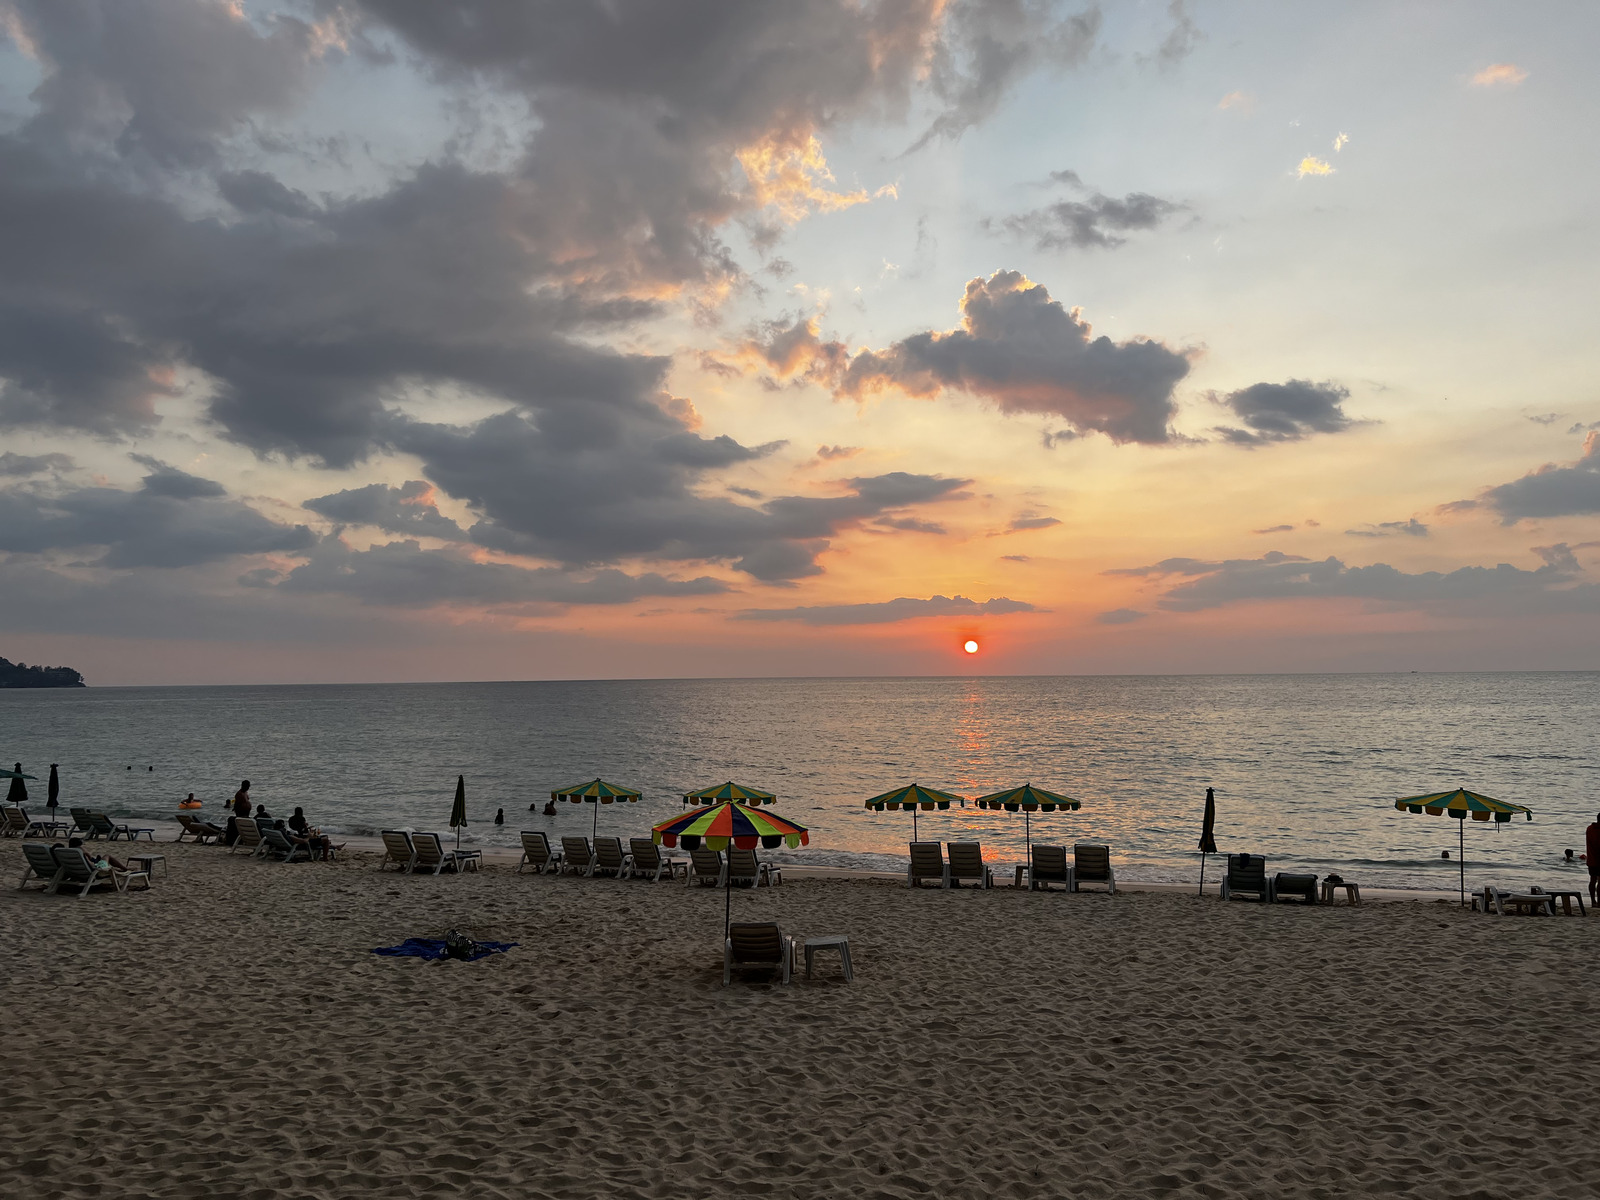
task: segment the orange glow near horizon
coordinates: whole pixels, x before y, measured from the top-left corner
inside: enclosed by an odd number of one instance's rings
[[[978,641],[969,639],[964,644],[963,648],[968,655],[977,653],[979,646]]]

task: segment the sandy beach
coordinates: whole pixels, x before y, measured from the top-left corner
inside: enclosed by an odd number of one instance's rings
[[[910,890],[888,879],[801,878],[733,897],[735,918],[777,919],[789,934],[850,936],[856,981],[844,984],[831,955],[810,982],[721,984],[722,895],[676,885],[519,875],[500,863],[458,879],[378,874],[371,853],[337,864],[274,865],[212,847],[157,844],[171,871],[149,893],[74,899],[13,890],[22,856],[14,841],[0,848],[10,958],[0,991],[12,1030],[5,1043],[0,1193],[9,1197],[714,1196],[1590,1197],[1599,1189],[1600,1075],[1595,1070],[1594,920],[1472,917],[1437,899],[1303,910],[1148,891],[1124,895]],[[519,946],[474,964],[379,959],[370,949],[452,928]]]

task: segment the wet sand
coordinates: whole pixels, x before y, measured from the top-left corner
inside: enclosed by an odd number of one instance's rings
[[[1098,894],[910,890],[890,879],[788,876],[783,887],[734,893],[734,919],[777,919],[789,934],[848,934],[857,977],[845,985],[830,954],[809,983],[721,982],[722,894],[675,884],[536,877],[497,863],[464,878],[380,875],[366,852],[339,864],[271,864],[213,847],[157,844],[171,871],[149,893],[74,899],[13,890],[22,855],[16,841],[0,844],[7,965],[0,987],[12,1033],[2,1046],[0,1194],[13,1198],[110,1196],[865,1197],[1590,1197],[1600,1192],[1597,920],[1475,917],[1439,900],[1301,909],[1154,891]],[[453,928],[520,944],[508,954],[472,964],[381,959],[369,949]]]

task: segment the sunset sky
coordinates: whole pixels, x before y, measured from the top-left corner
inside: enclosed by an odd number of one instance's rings
[[[495,0],[0,0],[0,656],[77,667],[97,684],[676,676],[1600,668],[1600,388],[1595,334],[1600,271],[1594,4],[1162,2],[1089,5],[882,0],[499,2]]]

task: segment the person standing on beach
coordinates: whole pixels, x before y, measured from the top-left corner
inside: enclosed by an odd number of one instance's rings
[[[251,785],[249,780],[243,780],[240,787],[233,797],[232,806],[235,817],[244,818],[251,817],[252,805],[248,792]]]
[[[1586,858],[1589,874],[1589,892],[1592,905],[1600,906],[1600,814],[1597,814],[1596,821],[1588,826],[1586,832]]]

